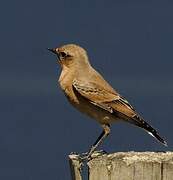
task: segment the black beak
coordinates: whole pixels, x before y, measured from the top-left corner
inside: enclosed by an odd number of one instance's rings
[[[51,49],[52,48],[48,48],[46,49],[52,52],[52,53],[57,54],[57,52],[55,48]]]

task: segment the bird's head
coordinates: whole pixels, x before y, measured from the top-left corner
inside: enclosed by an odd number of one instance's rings
[[[88,57],[86,51],[81,47],[77,45],[73,44],[68,44],[57,48],[49,49],[48,47],[48,50],[57,55],[58,59],[58,61],[62,66],[66,66],[66,67],[70,68],[74,66],[78,66],[89,65]]]

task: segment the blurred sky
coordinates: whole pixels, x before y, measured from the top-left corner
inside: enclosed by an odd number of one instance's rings
[[[79,44],[87,50],[92,64],[121,94],[127,98],[140,114],[160,132],[168,142],[169,147],[165,148],[146,133],[140,129],[124,123],[120,123],[112,125],[112,133],[100,148],[108,152],[125,151],[150,151],[173,150],[172,136],[173,81],[173,1],[152,1],[94,0],[87,1],[71,0],[51,0],[47,1],[37,0],[18,0],[10,1],[0,1],[0,108],[0,180],[69,180],[70,178],[67,156],[71,151],[79,152],[86,152],[101,131],[99,124],[79,113],[69,105],[58,85],[57,80],[61,70],[56,64],[56,58],[45,49],[49,47],[55,47],[70,43]]]

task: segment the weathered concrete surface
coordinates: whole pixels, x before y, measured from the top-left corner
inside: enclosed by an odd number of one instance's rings
[[[88,167],[88,174],[89,180],[173,180],[173,152],[121,152],[110,154],[101,154],[97,152],[92,155],[93,159],[87,163]],[[82,166],[84,167],[79,155],[70,155],[69,158],[72,176],[72,180],[82,180]]]
[[[161,152],[155,153],[157,152],[118,152],[120,153],[116,153],[107,155],[103,155],[96,158],[95,158],[89,162],[88,161],[89,171],[89,180],[173,180],[173,153],[171,152],[167,152],[165,153]]]

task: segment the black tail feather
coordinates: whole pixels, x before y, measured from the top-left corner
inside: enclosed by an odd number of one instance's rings
[[[134,117],[128,120],[128,122],[134,124],[143,129],[147,131],[149,135],[150,134],[152,136],[161,143],[165,146],[167,146],[167,142],[161,137],[160,136],[156,130],[146,122],[140,117],[136,115]]]

